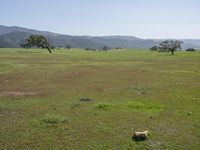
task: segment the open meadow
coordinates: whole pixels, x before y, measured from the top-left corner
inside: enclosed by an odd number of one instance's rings
[[[196,150],[200,148],[200,52],[175,52],[174,57],[169,53],[163,53],[151,52],[147,50],[113,50],[105,52],[92,51],[88,51],[77,49],[65,50],[67,49],[55,50],[50,55],[47,50],[39,49],[0,49],[0,149],[4,150],[43,149],[98,150],[118,150],[151,149],[177,149]],[[143,131],[149,130],[148,140],[137,142],[132,139],[134,131]]]

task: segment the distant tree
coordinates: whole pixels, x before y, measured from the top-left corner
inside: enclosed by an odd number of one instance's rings
[[[154,46],[149,49],[152,51],[158,51],[159,47],[158,49],[158,46]]]
[[[85,50],[92,50],[89,48],[85,48]]]
[[[173,54],[171,55],[174,55],[174,51],[179,50],[177,49],[181,49],[183,42],[178,40],[164,40],[166,41],[162,41],[159,45],[159,49],[161,49],[163,51],[169,51]]]
[[[50,45],[51,49],[55,49],[55,46],[51,46]]]
[[[92,51],[96,51],[96,49],[92,48],[85,48],[85,50]]]
[[[26,44],[21,44],[19,45],[23,48],[29,48],[31,47]]]
[[[187,49],[185,50],[187,51],[197,51],[193,48],[189,48]]]
[[[69,50],[70,50],[71,46],[69,45],[68,44],[65,48]]]
[[[108,49],[107,45],[106,47],[105,45],[102,49],[103,51],[107,51]]]
[[[23,46],[27,48],[34,47],[46,48],[49,52],[50,53],[52,53],[50,48],[48,47],[50,47],[49,44],[48,40],[43,36],[41,35],[32,35],[26,40],[26,44],[23,44]]]

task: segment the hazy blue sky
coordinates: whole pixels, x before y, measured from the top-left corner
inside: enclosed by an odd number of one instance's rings
[[[200,38],[200,0],[0,0],[0,25],[19,26],[41,30],[46,30],[63,34],[80,35],[129,35],[144,38]]]

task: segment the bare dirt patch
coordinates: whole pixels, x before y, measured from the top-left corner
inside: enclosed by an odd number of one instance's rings
[[[0,92],[0,97],[25,97],[39,95],[42,93],[36,92],[30,92],[16,91],[8,91],[4,92]]]

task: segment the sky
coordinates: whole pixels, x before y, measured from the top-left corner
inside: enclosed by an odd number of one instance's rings
[[[178,39],[187,38],[200,39],[200,0],[0,0],[0,25],[13,26],[19,26],[38,30],[51,31],[57,33],[72,35],[89,35],[94,36],[117,35],[123,35],[134,36],[147,39],[150,38],[157,39],[174,38]]]

